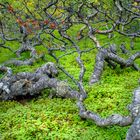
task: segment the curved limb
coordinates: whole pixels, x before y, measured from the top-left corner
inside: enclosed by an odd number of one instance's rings
[[[33,65],[33,63],[35,63],[38,59],[42,58],[40,59],[44,59],[44,55],[43,54],[35,58],[33,57],[29,59],[25,60],[21,61],[23,60],[10,60],[4,63],[4,65],[12,64],[16,66],[27,65]]]
[[[37,55],[36,51],[34,47],[27,44],[24,44],[23,46],[16,51],[16,54],[19,58],[21,54],[22,53],[28,51],[32,52],[30,54],[31,57],[35,57]]]
[[[130,111],[130,115],[125,117],[126,116],[122,116],[118,114],[114,114],[106,118],[103,118],[101,117],[97,114],[86,109],[82,101],[79,100],[77,104],[77,105],[79,109],[79,114],[82,118],[89,119],[93,120],[96,124],[96,125],[101,126],[109,126],[113,125],[126,126],[132,124],[132,125],[129,130],[127,136],[128,139],[126,140],[133,140],[130,138],[133,138],[137,136],[140,136],[140,117],[139,119],[140,113],[140,87],[138,87],[134,92],[133,99],[131,104],[129,108]],[[135,133],[134,131],[135,129]]]
[[[91,85],[99,81],[100,78],[103,71],[104,63],[105,59],[105,55],[104,51],[99,51],[99,52],[96,56],[95,64],[94,71],[90,79],[89,85],[90,84]]]
[[[108,60],[112,62],[114,62],[120,65],[122,69],[123,68],[128,67],[133,67],[135,69],[139,71],[140,69],[134,62],[135,60],[140,58],[140,52],[138,52],[136,53],[131,56],[126,60],[117,55],[118,54],[113,53],[107,49],[102,48],[102,50],[101,48],[96,56],[96,59],[94,71],[90,79],[90,80],[89,84],[91,85],[99,81],[102,73],[103,71],[104,64],[106,60],[108,63]]]
[[[96,124],[96,125],[101,126],[109,126],[113,125],[126,126],[131,124],[132,123],[132,119],[131,116],[127,116],[125,117],[118,114],[114,114],[106,118],[103,118],[101,117],[97,114],[93,112],[86,110],[86,109],[83,104],[83,103],[79,101],[77,104],[79,109],[79,114],[81,118],[89,119],[93,120]]]
[[[55,65],[53,63],[49,62],[36,70],[34,73],[24,72],[18,73],[9,77],[4,77],[1,79],[0,80],[0,100],[8,100],[15,99],[19,96],[23,96],[23,97],[27,95],[33,96],[34,95],[40,94],[44,89],[49,88],[53,89],[57,92],[52,96],[67,98],[71,98],[78,99],[80,94],[79,93],[79,92],[72,90],[68,85],[68,84],[62,81],[60,81],[55,78],[52,77],[55,77],[58,73],[58,72]],[[5,70],[5,67],[2,68]]]

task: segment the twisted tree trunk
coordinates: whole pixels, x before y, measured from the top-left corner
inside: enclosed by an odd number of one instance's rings
[[[79,114],[81,118],[89,119],[93,120],[96,124],[97,125],[102,127],[107,126],[113,125],[126,126],[132,124],[127,134],[126,140],[135,140],[140,138],[140,87],[139,87],[134,91],[133,96],[132,102],[129,106],[130,114],[127,116],[123,116],[118,114],[114,114],[106,118],[103,118],[99,115],[86,109],[83,102],[84,102],[85,97],[84,93],[76,91],[70,88],[70,87],[66,82],[58,80],[56,77],[58,75],[58,71],[54,63],[49,62],[36,70],[36,71],[32,73],[30,72],[24,72],[18,73],[15,75],[12,74],[12,70],[10,68],[3,66],[0,67],[0,71],[6,72],[6,75],[2,78],[0,80],[0,100],[8,100],[17,99],[17,97],[21,96],[26,97],[24,96],[30,95],[31,96],[40,94],[44,89],[52,89],[56,92],[51,95],[52,96],[64,98],[72,98],[77,100],[77,105],[79,109]],[[137,55],[135,54],[133,58],[134,59]]]
[[[34,73],[26,72],[17,73],[16,75],[12,75],[11,69],[3,66],[0,70],[5,72],[6,71],[7,71],[7,75],[1,79],[0,80],[0,100],[8,100],[15,99],[19,96],[24,96],[22,97],[29,95],[31,96],[39,94],[45,89],[50,88],[55,90],[53,91],[56,91],[55,95],[53,95],[53,96],[69,98],[77,98],[79,97],[79,93],[78,92],[71,89],[66,83],[55,78],[58,74],[58,71],[53,63],[49,62],[36,70]]]
[[[126,140],[139,140],[140,138],[140,87],[138,87],[133,93],[133,98],[132,102],[129,106],[130,113],[129,116],[122,116],[118,114],[114,114],[106,118],[102,118],[97,114],[86,109],[82,101],[78,101],[77,105],[78,105],[79,110],[79,114],[82,118],[89,119],[93,120],[96,124],[96,125],[101,126],[108,126],[113,125],[126,126],[132,124],[130,128],[127,133]]]
[[[115,68],[117,63],[118,64],[122,67],[120,68],[132,67],[137,70],[140,71],[140,68],[133,62],[137,59],[140,58],[140,52],[138,52],[134,54],[131,56],[126,60],[117,55],[115,51],[114,53],[114,49],[113,51],[112,48],[101,48],[96,56],[96,58],[94,70],[92,76],[91,76],[89,84],[91,85],[99,81],[102,74],[105,62],[106,61],[108,63],[114,68]]]

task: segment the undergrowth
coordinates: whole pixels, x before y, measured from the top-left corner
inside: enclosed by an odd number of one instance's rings
[[[49,139],[56,140],[62,139],[73,140],[121,140],[125,139],[126,133],[129,127],[120,127],[116,126],[104,127],[99,127],[95,125],[92,121],[88,120],[84,120],[79,117],[77,108],[75,100],[55,98],[53,99],[46,98],[50,91],[45,89],[40,96],[31,100],[14,101],[5,101],[0,102],[0,139],[3,140],[51,140]],[[95,111],[103,117],[105,117],[113,113],[119,113],[124,115],[128,115],[127,105],[131,102],[132,95],[132,91],[138,86],[138,80],[140,73],[131,68],[121,69],[118,67],[114,70],[111,69],[106,65],[102,76],[100,82],[91,87],[87,84],[92,73],[95,61],[95,55],[97,51],[94,48],[91,52],[83,54],[82,58],[84,63],[87,70],[84,79],[84,84],[89,97],[85,101],[86,107],[92,111]],[[80,69],[74,58],[78,55],[75,53],[71,55],[63,57],[60,62],[63,67],[69,72],[78,80],[79,71]],[[41,66],[44,62],[39,60],[32,66],[22,66],[18,67],[11,66],[15,74],[16,73],[22,71],[34,71],[37,67]],[[116,34],[114,38],[109,43],[115,43],[119,46],[123,41],[129,49],[129,42],[130,40]],[[17,57],[7,50],[1,49],[0,53],[1,57],[0,62],[1,63],[12,58]],[[81,47],[81,49],[94,47],[93,44],[89,39],[86,38],[78,43]],[[60,72],[59,79],[68,81],[71,86],[76,87],[72,82],[64,73]],[[109,41],[107,37],[101,35],[100,40],[103,44]],[[132,53],[139,49],[139,42],[138,38],[135,42],[135,49]],[[46,60],[55,62],[47,53],[46,55]],[[19,47],[13,43],[9,45],[15,50]],[[23,59],[28,57],[29,53],[24,53],[22,56]],[[38,51],[42,51],[46,53],[48,51],[41,49],[38,46]],[[139,60],[135,61],[140,64]],[[77,32],[75,29],[75,33]]]

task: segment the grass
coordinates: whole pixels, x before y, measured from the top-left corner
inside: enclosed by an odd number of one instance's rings
[[[23,100],[22,102],[14,101],[10,101],[0,102],[0,136],[1,140],[57,140],[61,139],[74,140],[121,140],[125,139],[126,133],[129,127],[120,127],[116,126],[104,127],[99,127],[95,125],[93,121],[87,120],[83,120],[79,117],[77,108],[75,100],[65,99],[56,98],[52,99],[47,98],[49,90],[44,90],[42,95],[35,99],[29,100]],[[92,50],[91,52],[83,54],[82,58],[84,63],[87,70],[84,79],[84,84],[89,97],[85,101],[85,103],[87,108],[98,113],[103,117],[105,117],[113,113],[119,113],[123,115],[127,115],[129,113],[126,107],[131,101],[132,92],[138,85],[138,79],[140,75],[139,73],[131,68],[121,69],[118,66],[114,71],[107,66],[106,65],[100,82],[91,87],[88,86],[88,82],[94,66],[96,50]],[[78,80],[79,70],[80,70],[78,65],[75,61],[76,53],[72,55],[63,58],[60,62],[65,68],[69,72]],[[12,67],[15,73],[22,71],[31,71],[35,70],[39,66],[45,63],[40,60],[32,66],[21,66],[17,68],[13,66]],[[1,63],[11,58],[15,57],[15,55],[10,53],[8,50],[4,50],[2,49],[0,53],[1,57],[0,62]],[[110,41],[119,45],[125,40],[127,48],[129,45],[129,40],[121,36],[121,37],[116,34],[116,37]],[[83,41],[77,43],[83,48],[91,48],[93,44],[92,44],[90,40],[85,38]],[[60,73],[59,79],[64,80],[68,79],[69,84],[73,87],[75,87],[70,79],[67,78],[64,73]],[[99,38],[102,44],[109,41],[107,37],[102,36]],[[139,40],[136,40],[135,46],[136,49],[132,53],[139,49]],[[46,59],[49,61],[55,61],[52,59],[46,53]],[[77,31],[75,28],[75,32],[69,32],[74,34],[75,37]],[[22,57],[25,58],[29,54],[23,54]],[[18,47],[13,44],[12,45],[15,50]],[[135,61],[140,64],[139,60]],[[40,50],[39,48],[36,49]]]

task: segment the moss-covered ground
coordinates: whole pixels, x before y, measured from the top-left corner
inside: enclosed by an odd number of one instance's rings
[[[62,139],[71,140],[121,140],[125,139],[126,133],[129,127],[120,127],[116,126],[104,127],[99,127],[95,125],[93,121],[87,120],[83,120],[79,117],[77,108],[75,100],[55,98],[53,99],[46,98],[50,90],[45,90],[39,97],[31,100],[13,101],[5,101],[0,102],[0,139],[3,140],[57,140],[64,140]],[[88,94],[88,97],[85,101],[87,108],[98,113],[103,117],[105,117],[113,113],[119,113],[125,115],[129,113],[127,109],[127,105],[131,102],[132,92],[138,85],[138,78],[140,77],[140,73],[131,68],[122,69],[121,70],[119,66],[114,70],[111,69],[106,65],[100,82],[91,87],[87,85],[94,66],[96,50],[94,48],[91,52],[83,54],[82,58],[87,70],[84,79],[84,83],[86,90]],[[62,58],[60,62],[74,77],[78,78],[79,71],[79,67],[75,60],[76,55],[78,54],[74,53],[74,54]],[[130,40],[116,34],[114,38],[109,41],[105,36],[100,36],[99,38],[102,44],[110,42],[114,42],[119,46],[123,41],[129,49]],[[32,71],[46,62],[40,60],[32,66],[22,66],[18,67],[11,66],[15,73],[22,71]],[[1,63],[16,56],[7,50],[1,49],[0,52],[0,61]],[[94,46],[92,42],[86,38],[78,43],[82,49],[89,48]],[[63,80],[67,79],[72,87],[75,87],[69,78],[66,77],[64,73],[60,72],[59,79]],[[130,52],[133,54],[136,50],[140,50],[140,44],[138,38],[135,41],[135,50]],[[46,61],[54,61],[53,59],[46,54]],[[17,48],[19,44],[14,44],[14,42],[10,44],[13,48]],[[28,53],[24,53],[22,56],[23,59],[29,55]],[[38,46],[38,51],[45,51]],[[128,58],[128,56],[123,56],[124,58]],[[139,60],[135,61],[140,64]]]

